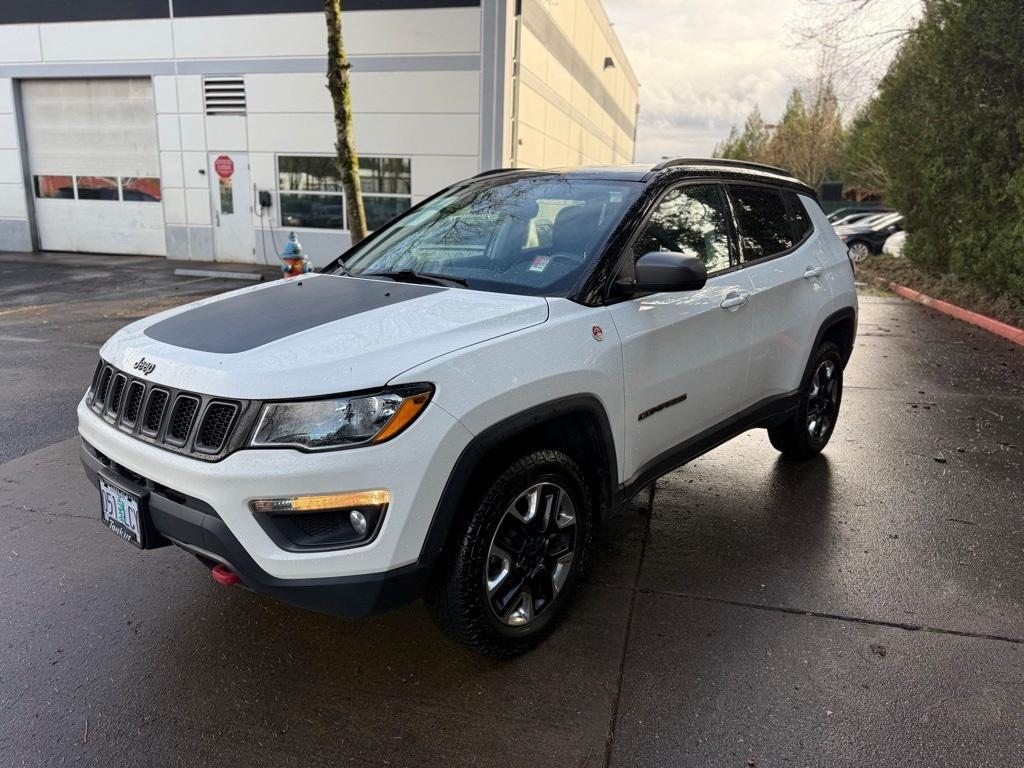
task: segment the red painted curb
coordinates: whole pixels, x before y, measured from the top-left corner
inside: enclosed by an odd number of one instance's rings
[[[1002,337],[1020,346],[1024,346],[1024,329],[1018,328],[986,316],[929,296],[894,282],[888,282],[888,288],[903,297],[929,307],[938,311]]]

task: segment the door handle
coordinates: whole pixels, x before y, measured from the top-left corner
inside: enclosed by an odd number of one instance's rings
[[[823,273],[824,269],[820,265],[815,267],[809,267],[804,271],[803,276],[805,279],[809,279],[814,278],[819,276]]]
[[[749,302],[750,298],[750,294],[746,292],[730,292],[724,300],[720,304],[720,308],[727,310],[736,309],[743,306]]]

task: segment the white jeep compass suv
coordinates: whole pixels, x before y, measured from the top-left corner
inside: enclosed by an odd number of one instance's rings
[[[141,549],[175,544],[199,557],[217,577],[310,609],[355,617],[424,597],[440,625],[455,639],[484,654],[505,658],[530,647],[552,630],[580,580],[595,526],[654,479],[750,428],[765,427],[773,446],[796,459],[814,457],[829,441],[840,409],[843,370],[853,348],[857,307],[851,263],[809,188],[777,168],[719,160],[669,160],[656,166],[489,172],[447,188],[379,230],[319,273],[260,285],[186,305],[131,324],[104,344],[92,384],[78,408],[85,470],[101,492],[101,518],[114,532]]]

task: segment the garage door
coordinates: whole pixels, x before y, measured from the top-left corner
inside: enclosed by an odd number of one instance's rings
[[[166,255],[155,114],[151,81],[146,78],[23,81],[22,96],[29,164],[33,180],[35,220],[42,250],[129,254]]]

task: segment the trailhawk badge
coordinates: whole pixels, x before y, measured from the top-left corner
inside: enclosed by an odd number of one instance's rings
[[[143,357],[133,365],[134,369],[139,371],[144,375],[148,375],[155,370],[155,363],[148,361]]]

